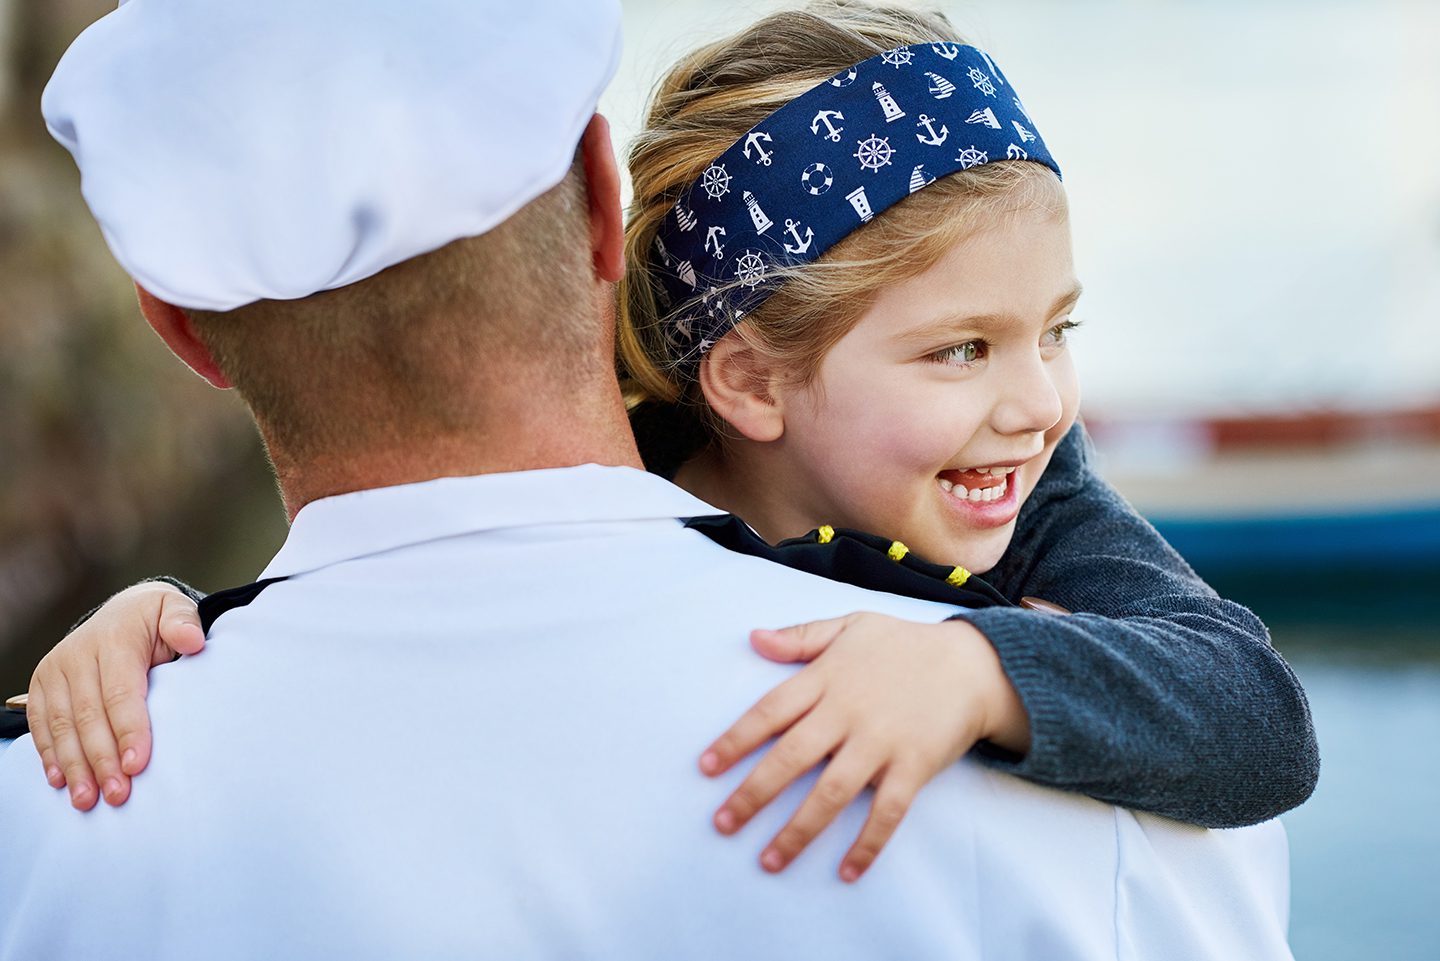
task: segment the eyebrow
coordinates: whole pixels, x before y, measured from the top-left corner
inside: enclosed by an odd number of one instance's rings
[[[1011,313],[964,316],[952,315],[937,318],[920,327],[901,335],[899,339],[906,343],[917,342],[926,342],[960,330],[983,330],[992,328],[1024,325],[1027,321]],[[1055,301],[1046,315],[1047,320],[1074,306],[1083,292],[1083,285],[1077,281],[1072,288]]]

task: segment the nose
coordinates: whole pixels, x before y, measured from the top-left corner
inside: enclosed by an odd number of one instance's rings
[[[1045,432],[1058,423],[1063,414],[1063,402],[1050,366],[1038,352],[1034,351],[1017,357],[1002,370],[996,371],[1000,375],[1001,385],[991,420],[993,429],[998,433],[1008,435]]]

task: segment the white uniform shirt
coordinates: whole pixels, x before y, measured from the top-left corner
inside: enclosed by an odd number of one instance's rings
[[[289,575],[250,604],[219,617],[204,653],[154,671],[150,696],[155,756],[125,806],[77,814],[45,781],[28,742],[0,754],[0,959],[496,958],[967,959],[1287,959],[1288,852],[1280,825],[1210,832],[1031,785],[964,760],[925,787],[888,848],[857,886],[842,885],[835,870],[867,814],[867,794],[779,877],[763,874],[756,857],[812,783],[791,789],[734,839],[717,835],[709,819],[749,765],[714,782],[697,773],[698,753],[760,695],[794,671],[752,653],[747,631],[869,609],[933,623],[954,612],[939,605],[855,589],[723,550],[673,519],[715,511],[660,479],[632,469],[585,467],[432,481],[329,498],[306,506],[264,577]]]

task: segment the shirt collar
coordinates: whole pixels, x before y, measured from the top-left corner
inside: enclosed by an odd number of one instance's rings
[[[440,538],[481,531],[534,525],[681,518],[725,513],[661,478],[633,468],[589,464],[575,467],[445,478],[337,495],[309,503],[296,515],[285,543],[261,575],[261,579],[299,574],[338,562]]]

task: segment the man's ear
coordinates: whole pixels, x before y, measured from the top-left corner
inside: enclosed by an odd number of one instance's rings
[[[624,274],[624,228],[621,201],[620,175],[610,135],[608,122],[600,113],[591,118],[582,138],[581,150],[588,194],[591,248],[597,274],[603,281],[617,283]]]
[[[141,311],[147,321],[166,344],[184,363],[216,388],[227,389],[233,386],[221,371],[208,349],[195,334],[189,317],[183,310],[156,297],[137,283],[136,287]]]
[[[749,440],[763,442],[777,441],[784,433],[784,415],[775,365],[733,333],[721,338],[702,358],[698,373],[700,386],[711,409]]]

